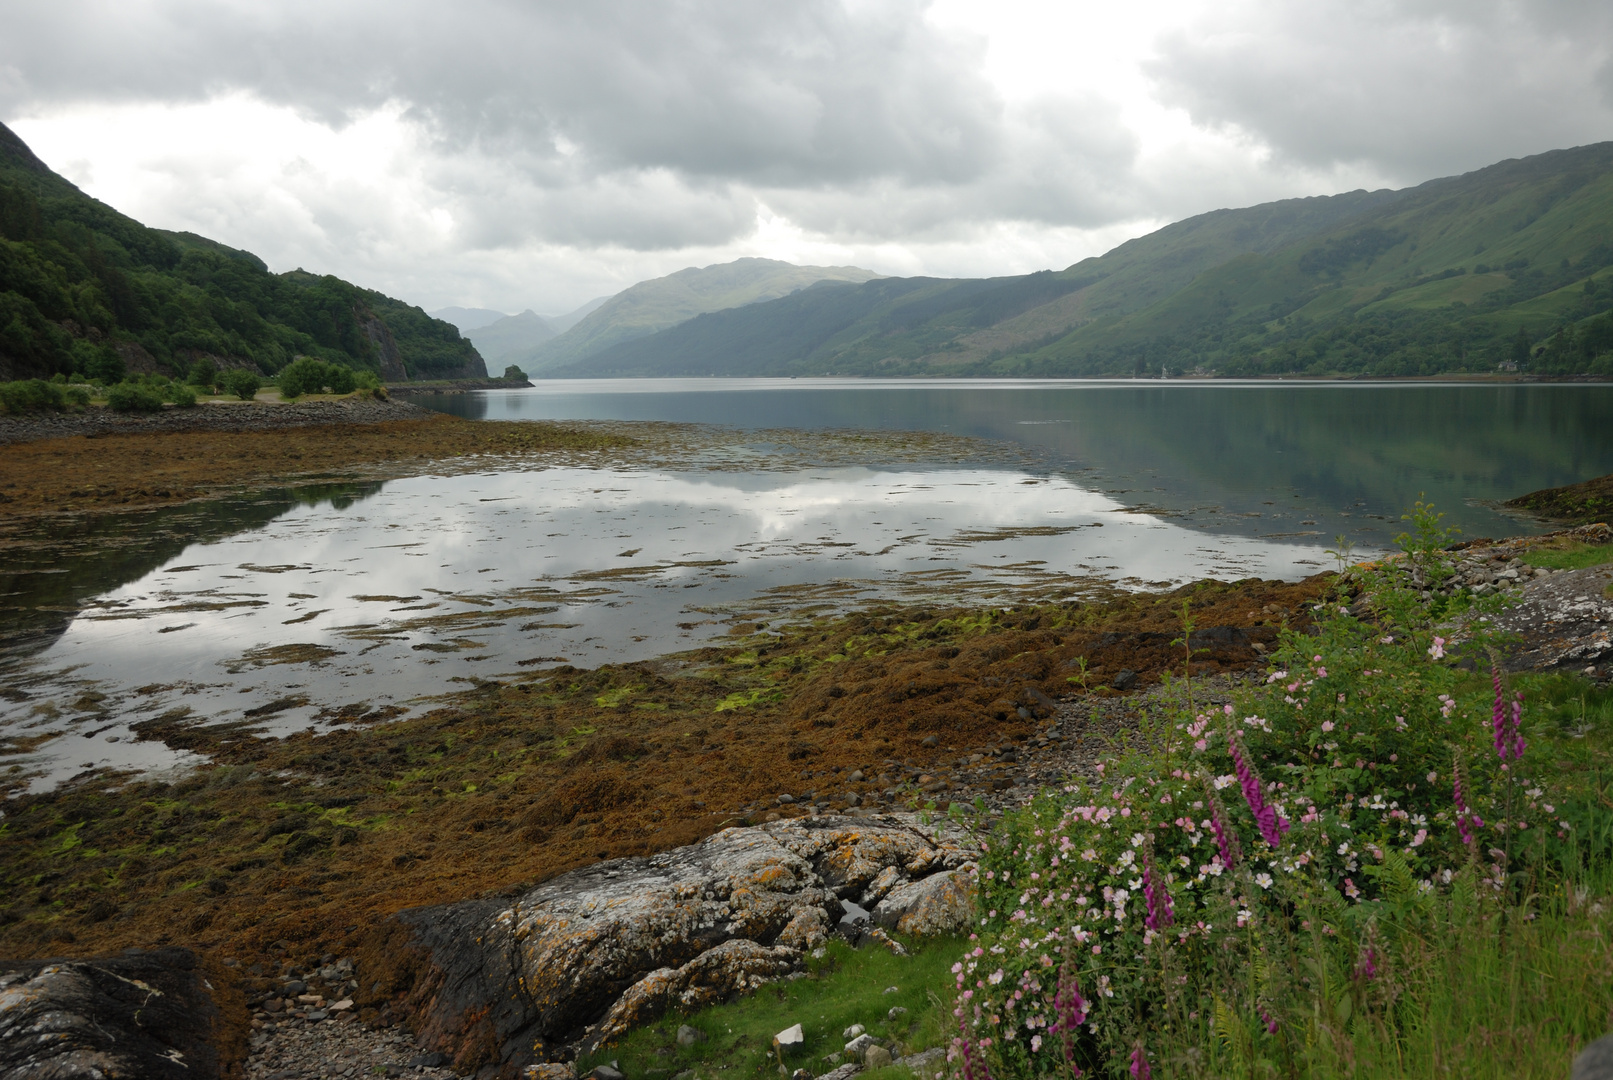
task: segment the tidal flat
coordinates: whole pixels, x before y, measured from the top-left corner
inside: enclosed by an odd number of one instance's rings
[[[5,789],[38,791],[97,771],[182,769],[196,763],[192,752],[149,731],[232,731],[270,737],[419,714],[463,689],[558,668],[644,662],[718,641],[734,624],[795,622],[887,605],[979,608],[1087,602],[1204,579],[1303,578],[1331,560],[1316,543],[1205,534],[1040,467],[1034,453],[1008,442],[924,432],[750,430],[672,423],[474,424],[442,417],[403,427],[305,428],[276,435],[261,464],[249,454],[228,459],[210,478],[215,492],[163,507],[12,512],[8,520],[5,654],[0,660],[0,737],[12,754]],[[215,451],[213,433],[167,434],[100,449],[115,437],[18,448],[68,474],[107,465],[136,490],[175,491],[178,481],[149,478]],[[311,458],[325,466],[346,442],[368,450],[343,470],[295,471]],[[256,481],[230,473],[229,460],[255,471]]]
[[[9,557],[4,729],[8,792],[0,836],[0,940],[12,956],[81,953],[166,942],[249,956],[278,941],[339,950],[385,913],[543,879],[602,858],[664,850],[760,817],[958,798],[950,777],[973,754],[1034,741],[1052,700],[1081,692],[1125,702],[1114,681],[1145,688],[1175,664],[1184,603],[1200,628],[1228,628],[1194,664],[1203,673],[1251,666],[1282,623],[1301,624],[1322,580],[1286,562],[1287,582],[1241,573],[1235,585],[1121,573],[1152,533],[1192,538],[1199,563],[1156,545],[1161,564],[1236,568],[1224,538],[1203,539],[1046,475],[1022,446],[925,432],[762,431],[667,423],[498,424],[431,417],[386,424],[302,429],[259,439],[194,432],[67,439],[7,446],[3,534]],[[322,562],[306,514],[345,515],[410,484],[438,485],[503,532],[499,547],[458,526],[445,573],[493,568],[471,589],[426,593],[383,573],[330,572],[342,607],[322,637],[318,597],[238,596],[261,588],[171,589],[162,579],[199,573],[197,552],[222,544],[287,543],[292,554],[221,560],[219,570],[253,582],[293,582]],[[593,497],[580,510],[615,518],[623,476],[663,495],[674,484],[727,493],[735,522],[709,534],[730,544],[722,553],[653,550],[679,523],[657,520],[639,552],[591,532],[564,575],[492,582],[522,541],[551,554],[557,540],[530,527],[556,510],[554,479]],[[637,652],[606,656],[525,650],[525,635],[554,635],[567,607],[651,623],[647,611],[680,611],[703,593],[697,626],[614,636]],[[47,661],[80,630],[92,634],[98,664],[123,647],[142,664],[93,688]],[[214,687],[175,678],[162,659],[192,629]],[[400,639],[410,663],[379,673],[341,667],[347,653]],[[802,505],[804,491],[851,511],[794,528],[781,511]],[[510,527],[483,485],[510,484],[528,517]],[[358,569],[405,568],[414,547],[361,551]],[[166,702],[202,701],[227,691],[256,703],[219,715]],[[395,533],[420,525],[422,498],[403,498],[399,517],[367,524]],[[80,769],[71,761],[89,745],[134,752]],[[476,662],[508,628],[520,646]],[[757,533],[756,500],[771,504],[779,520]],[[366,627],[350,610],[379,607],[390,621]],[[1113,537],[1118,549],[1073,551],[1087,537]],[[916,534],[888,511],[937,520]],[[51,764],[52,745],[72,747],[65,773]],[[893,572],[845,575],[852,558]],[[777,575],[772,568],[825,565],[827,573]],[[100,474],[91,510],[72,501]],[[415,677],[425,688],[393,694],[388,686]],[[990,513],[963,498],[982,484]],[[262,629],[230,637],[246,614]],[[483,665],[459,676],[440,661]],[[360,685],[348,698],[324,688]]]

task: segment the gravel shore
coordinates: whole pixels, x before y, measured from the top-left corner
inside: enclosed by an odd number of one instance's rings
[[[76,436],[188,432],[192,431],[223,432],[267,431],[346,423],[374,423],[427,418],[431,411],[406,402],[369,399],[270,404],[259,402],[211,402],[187,409],[169,408],[154,414],[127,414],[92,405],[83,412],[0,417],[0,445]]]

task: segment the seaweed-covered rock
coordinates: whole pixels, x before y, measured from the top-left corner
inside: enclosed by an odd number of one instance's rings
[[[909,815],[876,818],[805,818],[723,831],[698,844],[649,857],[614,860],[566,874],[511,899],[486,899],[403,912],[397,918],[425,960],[400,1006],[424,1044],[451,1052],[461,1070],[496,1063],[511,1073],[532,1063],[564,1059],[580,1047],[608,1041],[673,1004],[713,1002],[788,973],[842,915],[841,899],[862,896],[871,882],[890,870],[904,883],[965,867],[979,855],[950,827],[924,827]],[[941,924],[939,917],[909,920],[914,928]]]
[[[196,956],[186,949],[168,948],[149,951],[131,949],[116,957],[15,962],[0,961],[0,1078],[49,1077],[55,1080],[100,1080],[105,1077],[137,1077],[143,1080],[200,1080],[238,1074],[244,1051],[244,1001],[228,1001],[203,971]]]

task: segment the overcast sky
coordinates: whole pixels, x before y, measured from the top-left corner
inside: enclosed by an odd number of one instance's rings
[[[865,267],[888,274],[989,275],[1062,267],[1168,222],[1214,208],[1364,187],[1404,186],[1512,157],[1613,138],[1613,3],[1446,0],[1101,0],[771,0],[573,0],[564,4],[505,0],[0,0],[0,115],[52,166],[95,196],[154,226],[192,230],[258,253],[274,268],[331,272],[433,309],[450,304],[558,313],[651,276],[748,255]]]

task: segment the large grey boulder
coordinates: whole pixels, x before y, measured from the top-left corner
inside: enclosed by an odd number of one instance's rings
[[[121,956],[0,963],[0,1080],[49,1077],[53,1080],[103,1080],[108,1077],[136,1077],[142,1080],[214,1080],[244,1051],[244,1033],[230,1029],[246,1025],[244,1005],[231,1024],[216,998],[219,994],[189,950],[171,948],[148,951],[130,949]]]
[[[893,895],[912,882],[946,875],[945,883],[908,902],[903,914],[922,909],[927,917],[892,924],[910,933],[954,933],[967,924],[973,896],[969,869],[979,854],[951,825],[925,826],[910,815],[890,815],[876,818],[805,818],[723,831],[698,844],[646,858],[612,860],[558,877],[512,899],[491,899],[406,911],[397,916],[424,957],[420,973],[401,1007],[424,1045],[452,1053],[459,1069],[498,1064],[509,1072],[607,1043],[670,1008],[709,1004],[789,974],[841,917],[842,901],[862,898],[876,879]]]

